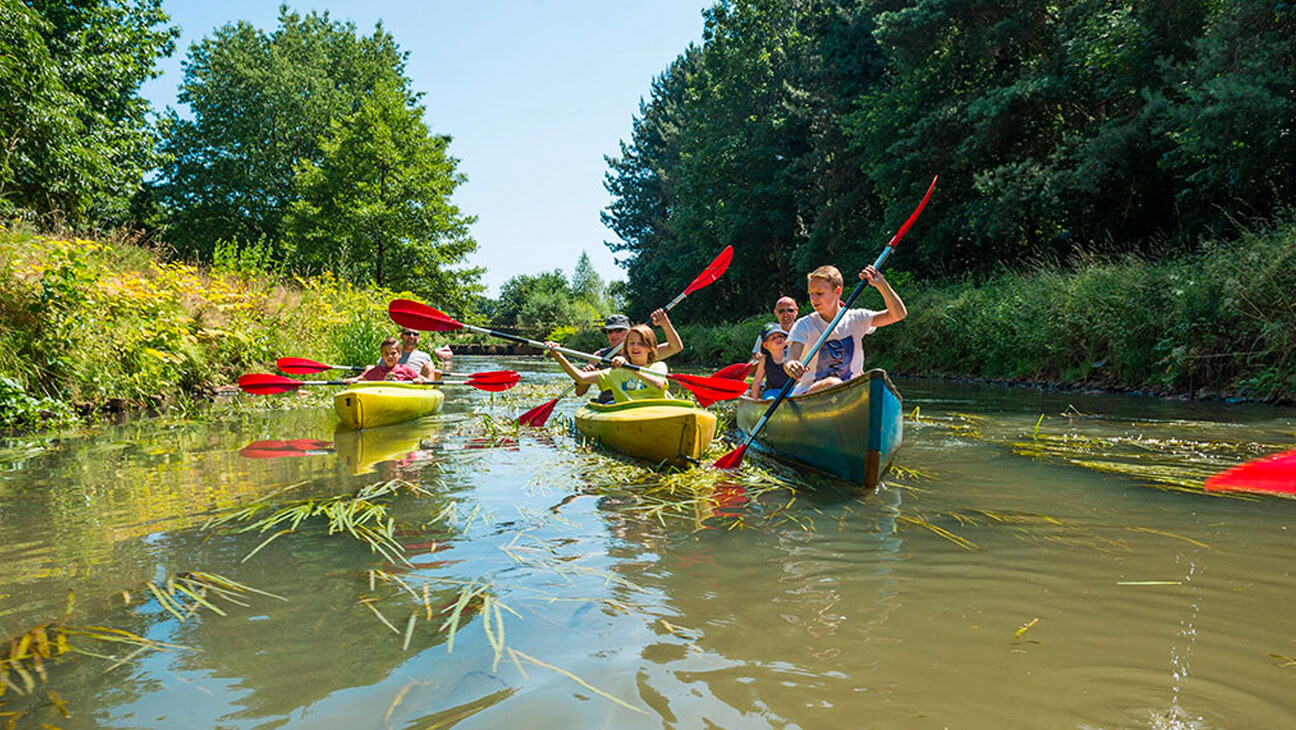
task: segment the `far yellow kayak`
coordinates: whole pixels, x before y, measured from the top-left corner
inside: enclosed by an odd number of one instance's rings
[[[605,447],[636,458],[656,462],[697,462],[705,452],[714,436],[717,422],[713,414],[687,401],[670,399],[646,399],[614,404],[588,404],[578,409],[575,415],[576,428],[586,437],[596,440]]]
[[[336,413],[344,424],[353,429],[362,429],[414,420],[440,411],[444,401],[444,394],[437,386],[399,382],[376,381],[372,382],[357,382],[335,396],[334,404]]]

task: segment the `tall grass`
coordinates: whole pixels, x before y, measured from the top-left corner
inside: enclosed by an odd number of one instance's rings
[[[977,280],[914,282],[892,275],[910,313],[905,322],[880,330],[865,340],[866,365],[903,373],[1072,384],[1198,396],[1232,395],[1274,402],[1296,400],[1296,221],[1252,232],[1239,241],[1207,245],[1201,253],[1167,259],[1130,255],[1116,259],[1091,258],[1073,266],[1037,265],[1028,269],[1007,269]],[[687,359],[712,365],[745,360],[765,317],[757,316],[722,327],[680,325]]]
[[[41,410],[30,405],[47,398],[64,403],[100,403],[114,398],[144,404],[206,386],[232,383],[240,373],[269,368],[276,357],[289,355],[356,365],[375,360],[379,341],[398,332],[385,313],[386,302],[400,294],[376,288],[358,288],[327,274],[311,279],[285,278],[270,260],[248,255],[209,270],[167,260],[162,254],[124,239],[91,240],[38,234],[30,230],[0,228],[0,375],[7,378],[4,397],[25,409],[0,408],[0,427],[31,426]],[[5,417],[5,413],[24,413],[20,420]]]

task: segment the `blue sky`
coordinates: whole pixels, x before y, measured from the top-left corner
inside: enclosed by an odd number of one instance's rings
[[[368,34],[379,20],[409,55],[407,72],[416,90],[424,93],[425,119],[433,131],[453,136],[450,150],[470,180],[456,191],[455,201],[464,213],[479,217],[472,230],[480,248],[470,262],[488,268],[483,279],[492,297],[509,277],[560,268],[570,275],[583,249],[606,280],[626,277],[603,242],[616,238],[599,220],[599,212],[611,201],[603,187],[604,155],[618,155],[618,141],[629,138],[632,119],[652,82],[691,42],[700,43],[703,11],[710,0],[570,0],[538,1],[476,0],[469,2],[374,0],[366,3],[328,2],[290,6],[301,13],[327,9],[333,19],[354,21],[360,33]],[[243,19],[268,32],[278,26],[276,2],[164,0],[164,8],[182,31],[176,54],[160,63],[164,74],[144,85],[142,93],[158,110],[174,106],[189,45],[229,22]]]

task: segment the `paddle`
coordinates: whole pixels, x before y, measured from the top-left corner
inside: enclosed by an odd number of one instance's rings
[[[548,349],[544,343],[507,333],[500,332],[458,322],[444,313],[413,300],[397,299],[389,303],[389,315],[399,325],[425,331],[450,331],[464,329],[543,349]],[[744,382],[726,379],[679,374],[664,374],[665,378],[675,381],[694,394],[701,405],[706,406],[717,401],[734,399],[747,390]],[[595,362],[602,361],[602,357],[557,346],[557,352]],[[656,376],[660,374],[643,367],[628,364],[621,366],[631,370],[648,372]]]
[[[362,366],[352,366],[330,365],[303,358],[291,357],[283,357],[276,360],[276,367],[282,372],[289,374],[310,374],[332,369],[362,372],[366,369]]]
[[[1255,459],[1211,477],[1205,483],[1205,490],[1210,491],[1231,491],[1284,494],[1296,494],[1296,448],[1288,451]]]
[[[691,293],[712,283],[725,273],[731,262],[733,254],[732,246],[727,246],[685,290],[662,309],[668,312]],[[522,425],[540,427],[544,426],[559,400],[563,398],[577,386],[573,383],[555,398],[523,413],[517,418],[517,422]],[[606,355],[605,360],[619,353],[625,341],[615,346],[611,352]],[[722,376],[717,373],[714,377],[731,377],[728,375]]]
[[[575,387],[574,382],[556,398],[527,411],[519,416],[517,420],[521,425],[543,427],[552,413],[559,400],[564,397]],[[746,363],[739,363],[724,368],[714,374],[710,377],[734,380],[744,380],[747,368]]]
[[[797,379],[789,379],[747,436],[739,446],[716,461],[713,466],[720,469],[731,469],[740,466],[747,449],[778,407],[787,397],[797,382]],[[837,314],[811,349],[801,357],[801,362],[808,363],[812,361],[819,350],[827,341],[850,306],[868,285],[867,280],[861,279],[847,299],[842,304]],[[879,270],[919,216],[930,198],[938,176],[933,180],[921,202],[885,247],[873,265],[875,269]]]
[[[258,395],[283,393],[305,386],[316,386],[353,385],[345,381],[304,381],[271,374],[256,373],[239,376],[238,386],[247,393]],[[474,374],[464,381],[438,381],[425,383],[429,385],[467,385],[484,391],[497,392],[509,389],[520,381],[520,375],[514,371],[493,371]]]

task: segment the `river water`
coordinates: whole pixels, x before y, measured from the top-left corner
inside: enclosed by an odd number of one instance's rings
[[[360,434],[341,431],[324,399],[282,398],[283,409],[220,408],[199,421],[145,420],[68,435],[0,441],[0,635],[17,637],[50,620],[49,637],[66,628],[70,651],[6,680],[0,726],[75,728],[1036,728],[1296,728],[1295,502],[1203,494],[1203,476],[1296,441],[1296,411],[899,379],[910,419],[892,476],[875,492],[856,495],[753,454],[737,484],[703,471],[670,475],[581,446],[562,425],[578,402],[566,398],[547,429],[512,429],[509,418],[559,392],[561,381],[537,360],[479,359],[466,363],[469,369],[519,368],[529,384],[501,396],[454,390],[439,417]],[[345,499],[378,482],[398,491],[374,496],[400,547],[385,557],[344,530],[329,535],[323,518],[238,532],[281,508]],[[174,578],[211,573],[250,589],[187,603]],[[87,637],[71,627],[113,628],[176,646],[159,651]],[[232,511],[260,504],[255,517]]]

